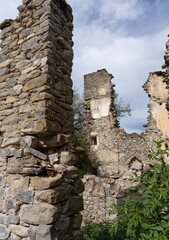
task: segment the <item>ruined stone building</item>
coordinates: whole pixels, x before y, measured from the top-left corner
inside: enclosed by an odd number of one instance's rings
[[[149,163],[148,156],[149,150],[156,147],[154,141],[164,140],[164,147],[168,147],[169,141],[169,122],[168,113],[169,107],[168,103],[169,65],[169,42],[167,42],[167,49],[165,57],[165,64],[163,67],[167,70],[164,72],[158,72],[150,73],[147,81],[143,86],[145,90],[150,98],[148,122],[146,131],[139,134],[135,133],[127,134],[120,126],[116,116],[116,110],[114,104],[115,95],[114,86],[111,81],[113,76],[103,69],[91,74],[85,75],[84,81],[85,87],[86,121],[86,125],[85,129],[87,138],[91,145],[91,163],[97,172],[97,176],[93,175],[86,175],[84,179],[85,185],[85,191],[83,195],[85,206],[84,216],[91,217],[96,220],[104,220],[109,219],[109,214],[110,206],[114,203],[120,203],[126,195],[127,190],[131,186],[131,182],[128,180],[136,170],[139,174]]]
[[[83,210],[83,203],[82,194],[84,187],[81,179],[83,173],[74,166],[80,161],[80,155],[75,148],[72,103],[72,82],[71,77],[73,53],[72,48],[73,44],[72,39],[73,19],[71,7],[63,0],[23,0],[23,4],[18,7],[19,13],[18,17],[14,20],[9,19],[0,24],[1,33],[0,54],[0,240],[80,240],[82,236],[81,226],[82,216],[79,212]],[[92,166],[96,169],[97,175],[85,175],[83,179],[85,186],[85,191],[83,195],[85,208],[84,215],[88,215],[97,220],[109,219],[108,212],[112,203],[121,201],[126,194],[126,191],[130,185],[128,179],[134,171],[140,172],[148,165],[147,154],[150,148],[154,147],[154,140],[164,139],[164,146],[168,147],[169,129],[168,111],[169,107],[168,97],[169,43],[167,43],[166,61],[165,65],[166,71],[151,73],[144,87],[150,98],[148,123],[146,131],[140,134],[128,134],[120,127],[116,117],[116,111],[114,105],[114,93],[111,75],[104,69],[85,76],[85,98],[87,119],[86,124],[86,135],[91,145],[92,154],[91,159]]]
[[[63,0],[23,0],[23,4],[18,7],[19,15],[15,20],[6,20],[0,24],[1,33],[0,68],[0,240],[8,240],[72,240],[80,240],[82,235],[81,226],[82,217],[79,213],[83,208],[83,199],[79,194],[83,191],[83,185],[80,179],[82,175],[80,171],[72,165],[77,161],[79,157],[72,147],[73,135],[73,114],[71,106],[72,102],[72,85],[71,74],[73,53],[72,48],[73,44],[72,39],[72,11],[69,5]]]

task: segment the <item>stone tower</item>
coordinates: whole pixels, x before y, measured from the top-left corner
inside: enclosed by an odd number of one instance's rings
[[[72,102],[72,85],[71,74],[73,53],[72,48],[73,44],[72,39],[72,10],[65,0],[23,0],[23,5],[18,7],[19,15],[15,20],[8,19],[0,24],[1,34],[0,69],[0,187],[0,239],[51,240],[81,239],[82,234],[80,227],[82,218],[79,213],[83,208],[82,197],[77,195],[83,191],[83,185],[80,179],[82,173],[73,166],[80,160],[78,154],[74,152],[72,145],[73,137],[73,114],[71,106]]]

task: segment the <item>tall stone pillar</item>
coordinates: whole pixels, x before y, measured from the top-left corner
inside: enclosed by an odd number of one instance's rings
[[[114,84],[112,84],[111,80],[113,77],[113,75],[108,73],[106,69],[102,69],[90,74],[85,75],[84,80],[84,85],[85,89],[84,93],[86,110],[86,136],[91,145],[91,155],[90,157],[92,165],[97,170],[97,174],[101,176],[106,176],[111,175],[118,174],[119,170],[118,153],[118,146],[117,141],[111,141],[110,132],[112,136],[116,134],[119,125],[116,116],[116,111],[114,103],[115,96]]]
[[[82,174],[75,166],[80,160],[78,155],[73,148],[73,114],[71,106],[72,102],[72,81],[70,77],[71,73],[73,53],[72,48],[73,44],[72,39],[72,11],[69,5],[63,0],[23,0],[23,5],[18,7],[19,15],[15,20],[8,19],[0,24],[1,34],[0,69],[0,239],[19,240],[52,240],[81,239],[82,233],[80,229],[82,216],[78,213],[83,209],[82,197],[78,195],[83,191],[83,185],[80,179]]]

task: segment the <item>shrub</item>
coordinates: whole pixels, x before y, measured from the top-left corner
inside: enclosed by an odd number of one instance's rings
[[[86,222],[85,220],[85,226],[83,227],[84,233],[83,239],[81,240],[123,240],[122,235],[119,231],[118,234],[115,235],[117,236],[112,236],[109,229],[110,229],[110,223],[105,221],[97,223],[93,223],[91,220],[87,220]]]
[[[169,155],[169,149],[162,150],[162,141],[157,143],[157,152],[151,151],[148,157],[153,160],[156,160],[156,162],[149,165],[149,167],[140,177],[135,174],[136,178],[132,180],[138,183],[136,187],[131,187],[129,190],[129,195],[125,201],[124,205],[120,206],[114,204],[111,209],[110,214],[118,213],[118,218],[114,219],[110,227],[109,224],[109,232],[114,236],[118,234],[118,232],[124,232],[124,240],[169,240],[169,165],[165,164],[164,157]],[[134,193],[134,196],[131,195]]]

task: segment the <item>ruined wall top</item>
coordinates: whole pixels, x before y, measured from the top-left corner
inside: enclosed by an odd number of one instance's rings
[[[98,98],[104,96],[111,96],[111,89],[112,83],[111,85],[111,80],[113,77],[113,75],[108,73],[106,69],[101,69],[103,70],[98,70],[97,72],[85,75],[84,78],[84,85],[85,89],[84,96],[85,99]]]
[[[72,9],[64,0],[24,0],[22,5],[18,7],[19,11],[19,16],[14,20],[6,20],[0,26],[1,32],[0,71],[0,156],[9,157],[36,154],[43,160],[49,160],[48,155],[56,152],[55,148],[63,146],[69,141],[74,130],[73,125],[73,112],[71,107],[73,94],[71,77],[73,53],[72,47],[73,45],[72,38],[73,22]],[[15,159],[10,159],[11,166],[9,167],[9,171],[14,171],[16,163]],[[45,155],[35,152],[39,150]],[[22,150],[20,154],[15,153]],[[18,171],[22,171],[21,167]]]
[[[20,135],[29,134],[40,136],[44,135],[65,134],[69,134],[73,132],[73,115],[71,107],[72,101],[72,81],[70,77],[72,68],[73,51],[72,32],[73,27],[72,22],[73,18],[70,6],[63,0],[58,1],[52,0],[24,0],[22,5],[18,7],[19,11],[19,16],[14,20],[6,20],[0,25],[1,33],[0,70],[0,126],[2,147],[6,147],[11,143],[18,145]],[[45,144],[42,139],[42,145]]]

